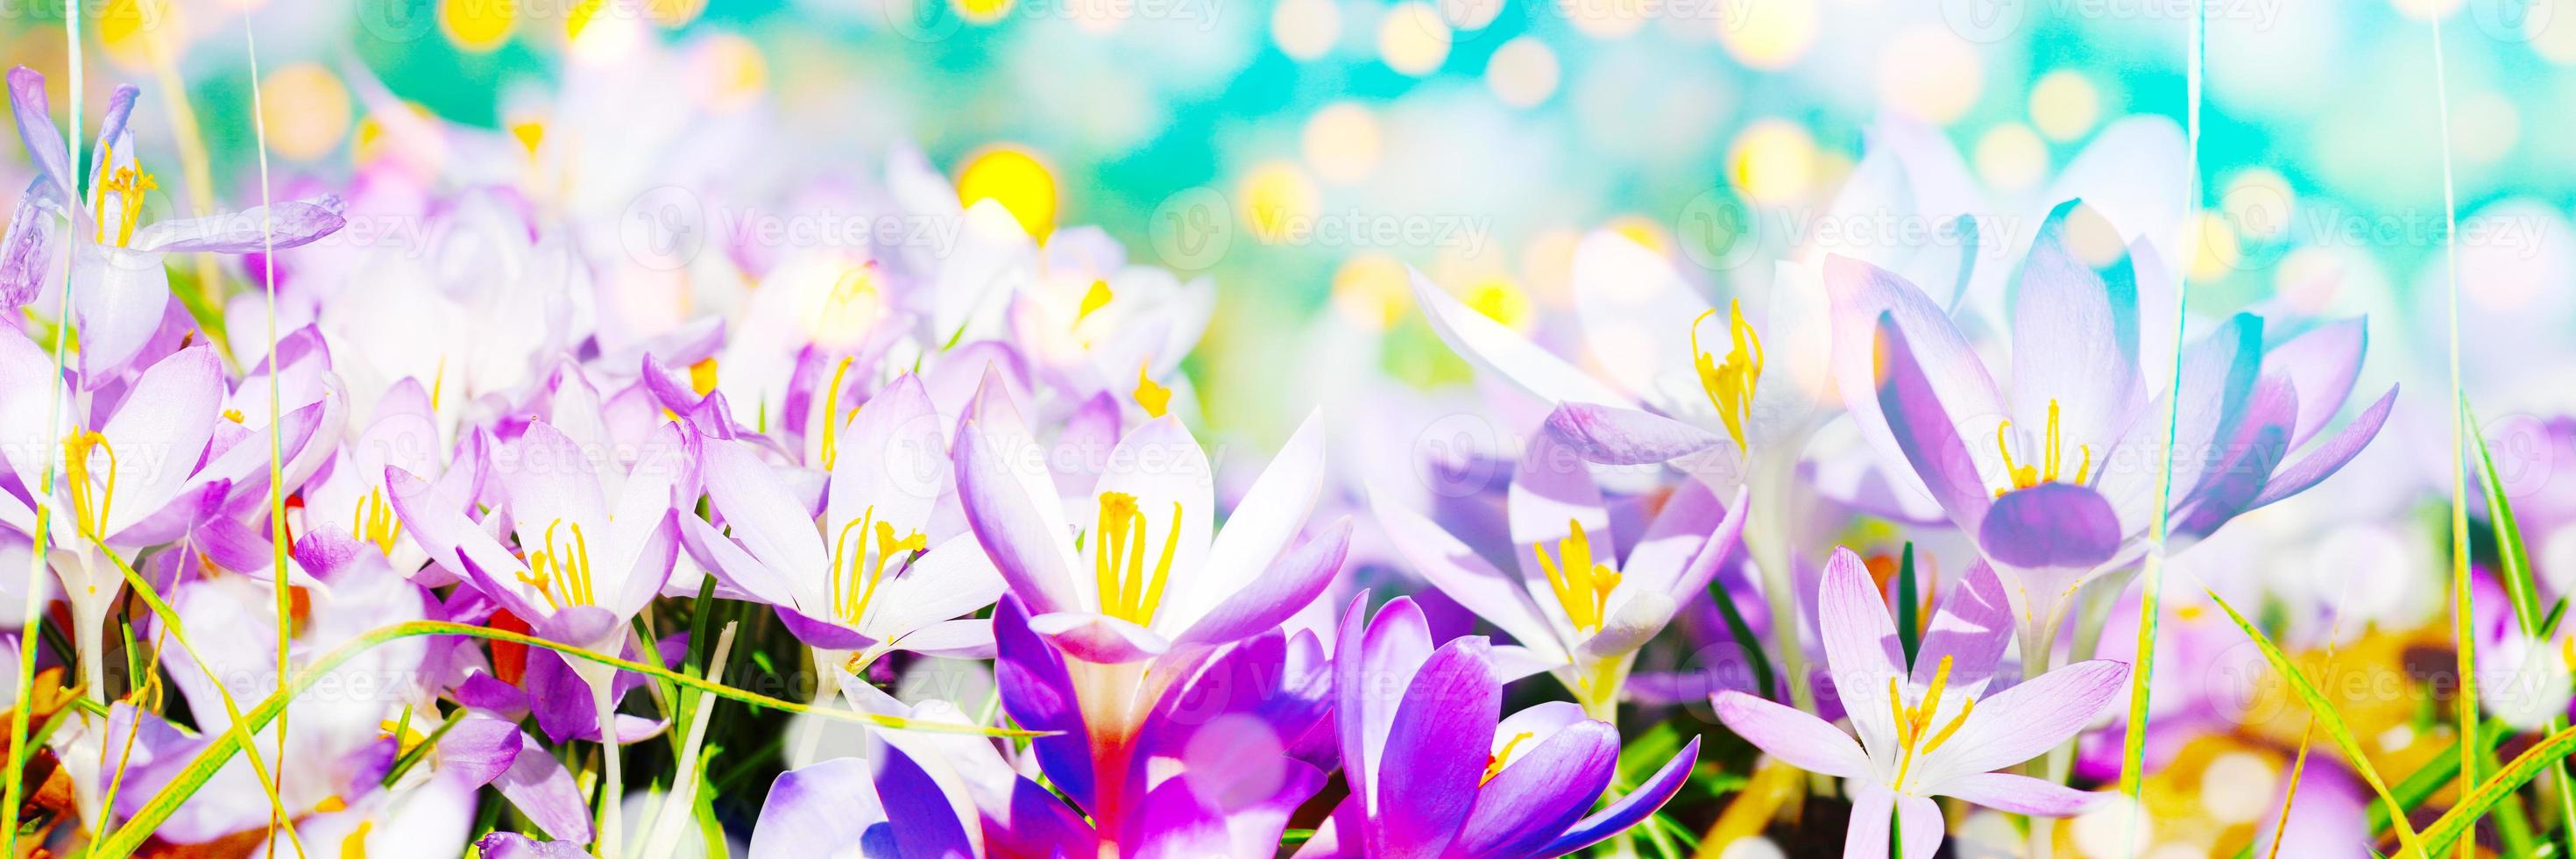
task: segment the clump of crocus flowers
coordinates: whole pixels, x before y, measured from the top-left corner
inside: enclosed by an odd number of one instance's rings
[[[2130,676],[2122,662],[2056,655],[2070,621],[2075,657],[2095,651],[2103,615],[2138,562],[2318,484],[2355,457],[2387,418],[2394,391],[2326,434],[2360,370],[2360,321],[2234,318],[2202,328],[2173,371],[2142,320],[2167,288],[2151,240],[2076,248],[2077,200],[2057,204],[2018,265],[2004,318],[1973,323],[1890,268],[1827,252],[1782,264],[1770,301],[1712,300],[1662,252],[1606,229],[1576,248],[1574,294],[1587,347],[1491,317],[1417,273],[1410,284],[1431,330],[1494,382],[1495,449],[1374,468],[1362,410],[1317,409],[1269,446],[1208,420],[1186,362],[1219,301],[1216,285],[1131,261],[1103,230],[1053,227],[953,186],[916,152],[887,158],[885,185],[822,202],[950,226],[939,247],[775,244],[723,233],[673,271],[645,271],[595,198],[623,187],[565,165],[604,96],[569,85],[550,116],[495,133],[429,119],[370,82],[375,134],[352,176],[296,178],[326,192],[227,214],[161,220],[165,142],[128,125],[139,91],[115,90],[85,166],[55,123],[40,75],[13,71],[11,100],[34,173],[0,249],[0,556],[15,612],[11,782],[17,850],[243,856],[262,851],[655,859],[688,853],[969,857],[1718,855],[1732,840],[1799,832],[1795,808],[1831,808],[1849,856],[1928,856],[1953,828],[1933,796],[2036,819],[2079,815],[2105,799],[2050,758],[2095,731]],[[2158,397],[2179,401],[2178,440],[2227,452],[2178,474],[2166,510],[2149,510],[2134,461],[2160,444]],[[680,127],[772,122],[679,99],[656,107],[655,166],[705,178]],[[1875,148],[1851,179],[1860,194],[1939,165],[1914,142]],[[340,232],[357,216],[419,220],[421,246],[385,247]],[[788,183],[711,177],[693,194],[769,207]],[[2173,522],[2172,547],[2144,544],[2154,516]],[[2008,342],[2008,384],[1986,361]]]

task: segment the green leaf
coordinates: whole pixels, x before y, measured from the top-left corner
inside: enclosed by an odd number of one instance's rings
[[[2474,790],[2445,813],[2423,832],[2420,844],[2429,856],[2446,852],[2475,824],[2544,770],[2560,763],[2572,752],[2576,752],[2576,727],[2559,730],[2525,751],[2492,776],[2480,782]]]
[[[2295,663],[2266,635],[2213,590],[2204,589],[2212,599],[2255,644],[2274,670],[2283,676],[2306,705],[2320,727],[2342,752],[2347,761],[2384,802],[2393,808],[2407,808],[2395,799],[2334,705],[2319,692]],[[2401,841],[2407,851],[2423,859],[2430,859],[2431,854],[2424,852],[2421,838],[2402,814],[2394,817]]]
[[[1897,632],[1907,663],[1911,664],[1919,653],[1922,634],[1919,615],[1921,600],[1916,574],[1915,549],[1913,541],[1907,541],[1903,547],[1897,578]]]
[[[1712,579],[1709,590],[1731,637],[1749,662],[1756,687],[1764,697],[1770,696],[1775,688],[1774,671],[1758,639],[1736,605],[1732,594],[1721,581]]]

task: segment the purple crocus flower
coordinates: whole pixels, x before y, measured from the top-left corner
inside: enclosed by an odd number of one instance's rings
[[[1517,645],[1495,652],[1507,679],[1550,670],[1576,695],[1591,719],[1612,719],[1637,650],[1672,620],[1682,605],[1703,593],[1724,559],[1735,551],[1748,508],[1746,488],[1736,489],[1733,502],[1722,506],[1704,483],[1684,483],[1625,551],[1611,527],[1610,509],[1586,464],[1550,433],[1533,433],[1508,490],[1509,554],[1518,559],[1517,575],[1503,573],[1471,547],[1419,513],[1382,500],[1371,505],[1394,546],[1441,591],[1512,636]]]
[[[2011,310],[2010,386],[1997,385],[1969,338],[1944,310],[1904,278],[1853,259],[1830,259],[1826,272],[1835,307],[1835,372],[1855,424],[1889,464],[1902,464],[2002,574],[2021,621],[2024,645],[2053,640],[2078,587],[2134,563],[2144,552],[2166,429],[2163,406],[2147,399],[2164,381],[2148,373],[2171,363],[2167,322],[2146,323],[2157,302],[2140,294],[2156,286],[2155,263],[2143,242],[2098,269],[2069,244],[2068,220],[2082,205],[2072,200],[2054,211],[2023,265]],[[2319,326],[2267,349],[2262,318],[2238,313],[2206,334],[2181,356],[2170,512],[2174,538],[2185,542],[2208,535],[2236,515],[2299,493],[2332,475],[2374,436],[2389,414],[2394,387],[2333,436],[2318,435],[2352,389],[2364,350],[2362,321],[2356,318]],[[2310,453],[2293,461],[2287,454],[2317,439]]]
[[[160,327],[171,299],[163,254],[198,252],[241,254],[295,248],[333,233],[344,223],[335,197],[283,202],[246,211],[141,225],[145,196],[158,188],[152,176],[140,170],[127,120],[139,92],[132,86],[121,86],[111,95],[93,154],[94,171],[84,200],[60,131],[52,121],[42,75],[21,65],[8,72],[11,101],[23,144],[38,174],[19,204],[0,247],[0,306],[15,309],[34,299],[48,280],[59,229],[54,217],[68,217],[73,232],[72,303],[82,342],[80,357],[85,374],[97,382],[127,365]]]
[[[948,534],[934,546],[927,535],[950,472],[945,427],[918,379],[906,374],[873,396],[835,436],[819,532],[815,511],[799,500],[786,478],[741,441],[708,440],[703,448],[705,478],[712,508],[730,528],[730,535],[694,516],[681,518],[690,552],[734,588],[777,608],[789,631],[820,652],[852,655],[860,665],[896,648],[962,656],[990,655],[990,621],[958,618],[991,604],[1003,592],[1003,580],[971,533]]]
[[[1034,440],[998,376],[989,376],[959,434],[957,481],[965,513],[985,550],[1032,614],[1031,627],[1081,663],[1108,666],[1135,664],[1185,645],[1217,645],[1270,629],[1314,599],[1338,568],[1348,545],[1348,522],[1339,522],[1292,548],[1322,488],[1323,433],[1310,416],[1217,530],[1212,469],[1196,439],[1173,416],[1158,417],[1129,431],[1110,455],[1108,471],[1098,479],[1091,528],[1072,528],[1044,448]]]
[[[1425,617],[1408,597],[1393,600],[1368,622],[1364,595],[1355,600],[1342,621],[1336,652],[1336,725],[1344,772],[1351,791],[1296,858],[1398,856],[1512,859],[1566,855],[1626,830],[1655,812],[1681,788],[1698,756],[1696,737],[1632,792],[1587,816],[1614,776],[1620,741],[1612,723],[1586,718],[1579,706],[1553,701],[1500,717],[1501,691],[1490,646],[1483,637],[1462,637],[1434,649]]]
[[[1720,721],[1764,751],[1804,770],[1845,779],[1853,804],[1845,851],[1847,859],[1887,857],[1891,809],[1901,820],[1904,859],[1931,857],[1947,829],[1933,796],[1951,796],[2014,813],[2054,817],[2080,814],[2096,797],[2045,780],[1994,771],[2035,757],[2071,739],[2108,706],[2128,681],[2127,664],[2099,660],[2076,663],[1988,695],[1990,683],[2014,628],[2002,581],[1982,563],[1940,605],[1909,667],[1886,603],[1857,555],[1838,548],[1827,565],[1819,599],[1818,625],[1835,688],[1858,733],[1858,740],[1814,715],[1739,692],[1723,692],[1712,698]]]
[[[997,681],[1004,710],[1022,728],[1050,733],[1033,739],[1029,749],[1048,781],[1081,811],[1070,809],[1025,775],[983,800],[987,854],[1002,857],[1103,856],[1246,856],[1273,853],[1293,811],[1325,783],[1315,742],[1331,704],[1332,668],[1311,631],[1291,635],[1275,627],[1228,644],[1177,651],[1162,661],[1115,666],[1087,665],[1037,632],[1014,595],[996,609]],[[1140,673],[1151,664],[1150,678],[1104,670],[1123,668]],[[1123,688],[1097,685],[1127,679]]]
[[[962,819],[949,801],[954,791],[898,746],[879,743],[873,763],[863,758],[832,759],[781,773],[772,784],[754,831],[748,855],[754,859],[777,859],[818,855],[845,855],[963,859],[979,855],[967,828],[976,822]]]

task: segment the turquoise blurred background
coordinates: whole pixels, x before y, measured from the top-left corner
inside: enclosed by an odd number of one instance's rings
[[[183,87],[202,124],[220,195],[238,197],[251,159],[243,16],[257,25],[275,156],[290,176],[345,177],[372,130],[347,80],[359,68],[439,117],[502,129],[526,121],[513,107],[579,73],[577,31],[609,20],[625,38],[668,42],[712,90],[673,97],[741,98],[785,129],[768,154],[826,172],[878,177],[888,148],[911,141],[952,178],[995,150],[1033,157],[1053,189],[1035,228],[1099,223],[1137,259],[1214,277],[1224,291],[1217,320],[1192,367],[1209,392],[1276,378],[1316,313],[1386,332],[1384,365],[1416,382],[1461,376],[1407,305],[1401,267],[1412,264],[1512,325],[1535,327],[1565,307],[1565,261],[1581,231],[1610,225],[1689,259],[1725,258],[1696,272],[1715,290],[1768,277],[1765,262],[1796,246],[1795,224],[1825,206],[1877,117],[1893,112],[1939,127],[1994,194],[2034,193],[2106,123],[2129,114],[2184,115],[2191,0],[1448,0],[1441,2],[1178,0],[336,0],[75,0],[84,12],[93,103],[110,80]],[[2576,199],[2576,147],[2563,146],[2576,93],[2576,0],[2214,0],[2209,4],[2200,258],[2192,265],[2194,308],[2216,312],[2283,297],[2324,267],[2338,286],[2285,297],[2305,309],[2404,309],[2438,259],[2441,183],[2429,19],[2446,25],[2453,153],[2464,215],[2512,202],[2520,228],[2488,240],[2504,275],[2463,284],[2470,301],[2509,311],[2533,289],[2559,293],[2572,265],[2563,213]],[[57,74],[64,56],[59,3],[8,8],[12,58]],[[1210,199],[1230,210],[1228,242],[1214,256],[1173,247],[1174,218]],[[1758,215],[1716,233],[1682,230],[1693,205]],[[1213,420],[1276,425],[1260,406],[1209,396]],[[1339,229],[1335,236],[1282,234],[1282,221]]]

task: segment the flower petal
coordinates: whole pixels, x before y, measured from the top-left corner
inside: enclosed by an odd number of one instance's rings
[[[1418,271],[1408,269],[1409,281],[1416,304],[1422,307],[1431,326],[1454,351],[1481,372],[1505,379],[1548,403],[1587,402],[1633,409],[1640,406],[1633,398],[1606,385],[1491,318],[1464,305]]]
[[[1098,664],[1124,664],[1152,658],[1168,650],[1171,644],[1150,630],[1120,618],[1083,612],[1058,612],[1031,617],[1028,628],[1048,641],[1070,658]]]
[[[1917,762],[1917,772],[1925,771],[1925,784],[1943,784],[1956,775],[1991,771],[2022,762],[2054,748],[2082,730],[2125,688],[2130,666],[2119,662],[2093,660],[2062,667],[1981,700],[1952,741]]]
[[[1729,729],[1769,755],[1812,773],[1848,778],[1864,778],[1869,771],[1869,759],[1852,736],[1806,712],[1739,692],[1725,691],[1711,698],[1717,716]]]
[[[1319,534],[1273,561],[1259,578],[1233,594],[1182,631],[1177,644],[1220,644],[1246,637],[1277,626],[1315,601],[1341,570],[1348,553],[1352,528],[1349,518],[1342,518],[1325,527]]]
[[[1972,405],[1965,412],[1953,411],[1934,382],[1934,373],[1983,376],[1983,366],[1935,368],[1922,364],[1892,312],[1881,317],[1876,329],[1875,351],[1878,372],[1872,394],[1894,448],[1952,520],[1966,530],[1976,530],[1993,502],[1976,449],[1965,442],[1959,418],[1979,414]],[[1975,362],[1973,353],[1953,356],[1955,360]]]
[[[2071,817],[2080,814],[2104,798],[2104,794],[2082,791],[2040,779],[2011,773],[1985,772],[1965,775],[1940,784],[1936,792],[2006,812],[2046,817]]]
[[[1554,856],[1572,853],[1630,828],[1658,810],[1683,788],[1698,755],[1699,739],[1694,737],[1662,767],[1643,781],[1638,787],[1605,808],[1580,821],[1571,829],[1553,841],[1536,855]]]
[[[1981,559],[1972,565],[1965,578],[1942,599],[1922,639],[1920,652],[1949,655],[1952,661],[1947,688],[1969,696],[1982,695],[1997,667],[2015,629],[2011,602],[2005,585],[1991,565]],[[1914,667],[1912,683],[1929,687],[1938,669],[1938,659],[1921,659]]]
[[[259,253],[300,247],[338,231],[344,224],[342,202],[334,195],[314,199],[287,201],[241,211],[196,218],[160,221],[136,231],[129,246],[139,251],[169,253],[202,252],[237,254]]]
[[[2300,394],[2294,431],[2288,446],[2293,450],[2305,444],[2343,407],[2356,382],[2367,345],[2365,318],[2355,317],[2328,321],[2270,349],[2263,359],[2265,372],[2287,374]]]
[[[870,398],[836,437],[837,455],[830,473],[826,520],[832,533],[864,516],[893,525],[898,535],[927,531],[935,502],[954,476],[947,452],[947,429],[918,379],[906,373]]]
[[[1498,627],[1534,655],[1560,665],[1571,658],[1567,647],[1548,620],[1543,617],[1520,582],[1504,574],[1442,528],[1408,507],[1394,503],[1373,488],[1370,494],[1372,510],[1397,552],[1446,596]]]
[[[1077,562],[1060,503],[1045,469],[1043,454],[1019,424],[1016,414],[979,408],[960,431],[955,463],[959,497],[973,533],[1016,594],[1039,614],[1080,608],[1073,575]],[[988,378],[985,395],[979,395],[978,403],[987,402],[999,386]]]
[[[1481,775],[1488,762],[1484,747],[1461,744],[1461,738],[1491,737],[1499,716],[1500,688],[1492,674],[1485,639],[1465,636],[1439,648],[1415,673],[1389,727],[1384,746],[1384,758],[1377,768],[1377,836],[1372,855],[1438,855],[1452,841],[1472,808]]]
[[[2273,474],[2251,506],[2257,508],[2282,500],[2312,487],[2334,474],[2361,452],[2382,428],[2392,409],[2398,386],[2393,384],[2386,393],[2340,430],[2296,462]],[[2302,410],[2306,409],[2304,396]]]
[[[1209,549],[1196,581],[1185,591],[1177,591],[1165,603],[1170,629],[1191,630],[1218,608],[1236,601],[1250,591],[1276,589],[1267,577],[1291,559],[1283,556],[1308,518],[1323,488],[1325,471],[1325,435],[1320,414],[1311,412],[1234,507]],[[1302,608],[1314,595],[1309,592],[1282,614]],[[1326,567],[1326,576],[1339,567],[1337,559]],[[1312,573],[1316,567],[1311,563],[1296,572]],[[1174,570],[1184,569],[1176,557]],[[1292,582],[1301,590],[1308,582]],[[1322,581],[1312,581],[1319,593]]]
[[[1584,721],[1553,733],[1516,757],[1479,787],[1474,803],[1451,849],[1451,854],[1469,857],[1518,857],[1531,855],[1580,818],[1600,796],[1612,777],[1619,747],[1617,731],[1605,722]]]
[[[2088,570],[2114,557],[2124,537],[2120,521],[2108,501],[2092,488],[2073,484],[2051,482],[2009,492],[1995,499],[1989,512],[1977,531],[1979,548],[1994,562],[2023,570]]]
[[[783,772],[773,782],[754,828],[748,854],[751,859],[778,859],[855,852],[866,829],[887,820],[866,761],[858,758],[838,758]]]
[[[737,440],[712,440],[702,446],[703,473],[711,509],[721,516],[732,537],[766,573],[759,581],[720,566],[750,592],[778,605],[818,610],[827,603],[823,579],[835,560],[827,557],[811,513],[773,469]],[[712,533],[711,527],[683,526]]]
[[[1731,441],[1696,426],[1641,410],[1583,402],[1566,402],[1557,406],[1547,418],[1545,429],[1588,461],[1616,465],[1630,465],[1662,463],[1699,453]]]
[[[1827,562],[1820,586],[1817,623],[1832,681],[1865,746],[1878,748],[1894,741],[1897,727],[1889,721],[1888,682],[1906,676],[1906,663],[1898,641],[1894,621],[1880,593],[1858,556],[1849,550],[1837,548]]]

